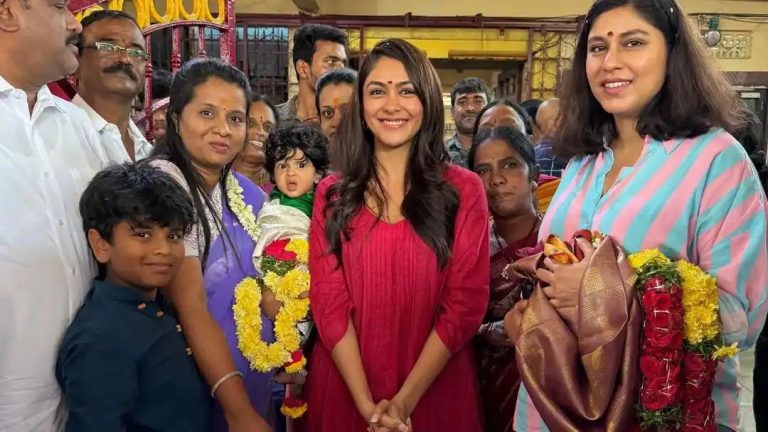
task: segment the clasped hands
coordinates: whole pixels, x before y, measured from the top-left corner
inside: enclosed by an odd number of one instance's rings
[[[375,404],[371,400],[361,411],[361,413],[368,423],[368,432],[413,432],[410,416],[413,408],[404,398],[396,395],[392,400],[388,400],[384,399]]]

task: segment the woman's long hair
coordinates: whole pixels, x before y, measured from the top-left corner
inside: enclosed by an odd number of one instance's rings
[[[194,97],[196,88],[212,78],[217,78],[236,85],[242,89],[246,100],[245,113],[249,108],[248,104],[251,99],[251,90],[247,78],[240,70],[218,59],[198,58],[185,63],[175,75],[172,83],[167,114],[167,132],[152,152],[152,156],[170,161],[179,168],[189,186],[197,218],[202,228],[205,245],[201,258],[202,265],[206,263],[211,241],[211,223],[215,224],[220,233],[225,233],[218,213],[204,188],[203,179],[193,164],[189,153],[185,147],[178,130],[178,122],[184,109]],[[225,182],[232,165],[231,161],[223,168],[218,187],[225,191]],[[226,193],[222,193],[223,206],[230,208]],[[214,220],[209,220],[207,213],[213,216]]]
[[[394,59],[403,64],[423,108],[423,119],[421,128],[413,139],[408,158],[405,182],[405,195],[401,209],[404,217],[409,221],[420,238],[435,252],[440,267],[444,268],[450,258],[454,232],[455,216],[458,209],[458,195],[456,190],[443,179],[449,157],[443,142],[444,112],[440,82],[436,72],[424,54],[408,42],[398,39],[388,39],[380,42],[375,46],[361,67],[356,91],[353,95],[346,114],[339,125],[337,155],[341,181],[328,189],[326,213],[329,215],[326,230],[331,250],[342,263],[342,237],[349,239],[349,222],[366,204],[366,193],[370,193],[375,201],[380,217],[388,199],[375,191],[384,190],[376,168],[378,163],[374,153],[374,138],[370,130],[364,125],[363,102],[364,85],[369,75],[382,57]]]
[[[556,141],[556,149],[561,156],[568,157],[599,153],[603,150],[604,140],[608,142],[616,138],[617,132],[612,115],[605,111],[592,93],[587,79],[586,66],[589,33],[595,21],[604,13],[620,7],[630,6],[649,23],[664,34],[668,49],[667,70],[663,86],[640,113],[636,130],[641,136],[649,135],[657,140],[694,137],[704,133],[713,127],[721,127],[732,133],[743,125],[745,113],[737,95],[705,46],[702,39],[676,0],[597,0],[588,12],[577,42],[572,68],[565,76],[566,85],[561,100],[561,125],[559,137]]]

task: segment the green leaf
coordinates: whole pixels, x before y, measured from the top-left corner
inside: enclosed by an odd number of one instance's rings
[[[660,410],[654,411],[648,410],[639,403],[635,406],[641,430],[654,430],[657,432],[665,432],[677,430],[682,426],[683,416],[682,408],[680,404],[674,405]]]

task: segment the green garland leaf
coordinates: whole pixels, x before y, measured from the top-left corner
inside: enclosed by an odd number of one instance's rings
[[[657,411],[652,411],[645,408],[640,404],[636,404],[636,410],[640,424],[641,430],[654,430],[657,432],[665,432],[677,430],[682,426],[683,420],[683,411],[681,405],[677,404]]]
[[[281,277],[296,267],[298,261],[292,260],[288,261],[278,260],[273,257],[269,256],[264,256],[262,260],[261,266],[264,274],[271,272],[275,273]]]

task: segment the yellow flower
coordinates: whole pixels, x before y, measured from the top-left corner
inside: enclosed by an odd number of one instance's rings
[[[309,291],[310,283],[310,279],[308,271],[303,268],[296,267],[288,272],[274,284],[273,291],[277,299],[281,301],[298,298],[303,293]]]
[[[669,264],[671,261],[657,249],[655,248],[641,251],[630,255],[628,259],[630,264],[633,269],[638,270],[641,268],[647,263],[651,261],[658,261],[665,264]]]
[[[289,407],[284,404],[281,407],[281,413],[286,416],[294,419],[299,418],[305,414],[307,410],[307,404],[305,403],[298,407]]]
[[[262,279],[266,287],[270,289],[277,297],[277,288],[281,280],[280,276],[273,272],[268,272]]]
[[[261,288],[257,280],[245,277],[235,288],[233,310],[236,333],[238,340],[238,348],[249,362],[251,369],[266,372],[286,364],[291,360],[291,353],[299,349],[300,339],[297,323],[308,315],[309,307],[309,300],[298,297],[309,290],[309,274],[304,264],[295,268],[282,277],[272,272],[263,275],[262,282],[283,304],[275,319],[274,327],[275,343],[265,343],[261,337]],[[252,206],[246,204],[243,197],[243,190],[234,176],[230,173],[226,180],[226,191],[229,204],[237,219],[255,243],[259,240],[260,231]],[[308,257],[308,245],[306,240],[296,239],[289,242],[287,249],[295,252],[300,263],[306,264]],[[300,408],[292,409],[294,413]],[[306,404],[302,409],[306,411]]]
[[[740,351],[738,347],[738,343],[734,343],[729,346],[721,346],[715,351],[712,358],[716,360],[720,359],[734,356]]]
[[[247,205],[244,200],[242,188],[234,175],[231,173],[227,176],[226,183],[226,192],[229,205],[237,219],[254,242],[257,242],[260,235],[260,228],[256,222],[256,217],[251,205]]]
[[[288,373],[295,373],[300,371],[303,370],[307,363],[306,357],[302,355],[300,360],[286,365],[285,370]]]
[[[705,272],[700,268],[685,260],[681,260],[676,263],[676,267],[681,279],[684,315],[684,338],[691,344],[698,344],[710,340],[716,339],[720,333],[719,296],[716,283],[716,279]]]
[[[286,245],[285,250],[293,252],[297,254],[297,260],[301,263],[308,264],[308,243],[306,239],[293,239]]]

